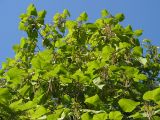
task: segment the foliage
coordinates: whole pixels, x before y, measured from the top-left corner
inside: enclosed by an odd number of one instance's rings
[[[13,58],[8,58],[6,62],[2,64],[2,68],[0,72],[1,81],[0,84],[0,117],[3,119],[15,120],[22,119],[36,119],[59,120],[101,120],[112,119],[110,120],[133,119],[156,120],[160,119],[160,89],[159,87],[160,55],[156,46],[153,46],[149,40],[144,40],[142,44],[140,45],[138,37],[142,34],[143,30],[132,30],[132,26],[123,27],[119,22],[123,21],[125,17],[123,14],[119,13],[113,17],[107,10],[101,10],[102,17],[91,23],[87,22],[88,16],[86,12],[84,12],[75,20],[70,20],[67,18],[71,15],[67,9],[65,9],[62,14],[58,13],[53,17],[53,24],[50,24],[43,22],[47,11],[43,10],[38,12],[32,3],[27,9],[26,13],[20,15],[19,29],[24,31],[27,33],[27,37],[21,39],[20,44],[14,45],[15,57]]]

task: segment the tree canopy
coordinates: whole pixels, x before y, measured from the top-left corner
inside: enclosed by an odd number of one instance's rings
[[[120,24],[126,17],[121,13],[113,15],[106,10],[105,9],[101,11],[101,17],[92,23],[87,22],[88,16],[86,12],[81,13],[76,20],[69,20],[70,14],[66,8],[62,13],[56,13],[51,24],[44,21],[47,12],[44,10],[38,12],[33,4],[32,4],[28,6],[26,13],[20,15],[19,29],[26,32],[27,36],[20,39],[20,43],[13,46],[15,54],[15,58],[7,58],[6,62],[2,64],[0,72],[0,119],[16,120],[20,119],[28,120],[30,119],[59,120],[127,120],[131,119],[150,120],[160,120],[160,89],[159,85],[160,77],[159,73],[160,69],[160,54],[157,47],[152,45],[151,41],[146,39],[140,43],[139,38],[142,34],[143,30],[133,30],[130,24],[125,27]]]

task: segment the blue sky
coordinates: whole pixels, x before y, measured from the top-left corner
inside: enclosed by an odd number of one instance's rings
[[[88,13],[90,22],[91,21],[93,21],[100,17],[100,11],[103,9],[107,9],[110,13],[114,15],[117,13],[124,13],[126,18],[122,24],[125,26],[129,24],[132,25],[133,29],[142,29],[145,31],[140,39],[144,39],[145,38],[150,39],[152,40],[154,45],[160,46],[160,13],[159,15],[160,9],[160,0],[0,0],[0,27],[1,25],[0,34],[0,64],[5,61],[6,57],[13,57],[14,55],[14,51],[13,53],[12,47],[14,44],[19,43],[21,37],[25,36],[24,32],[18,30],[18,24],[20,20],[19,17],[20,14],[25,12],[27,7],[30,3],[34,3],[38,10],[42,10],[43,9],[47,10],[47,14],[46,21],[51,23],[53,15],[57,12],[61,12],[66,8],[70,11],[71,15],[71,19],[76,19],[81,12],[85,11]]]

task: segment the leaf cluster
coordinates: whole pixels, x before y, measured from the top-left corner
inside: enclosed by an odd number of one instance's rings
[[[3,62],[0,72],[0,118],[5,119],[22,119],[26,120],[33,119],[56,120],[120,120],[133,119],[156,120],[160,119],[160,89],[159,87],[160,55],[156,46],[153,46],[149,40],[144,40],[141,46],[138,37],[142,34],[143,30],[133,30],[130,25],[124,27],[120,24],[125,18],[124,14],[119,13],[114,16],[110,14],[107,10],[102,10],[101,13],[102,17],[91,23],[87,22],[88,16],[86,12],[84,12],[75,20],[69,20],[70,14],[66,8],[62,13],[57,13],[53,18],[52,24],[45,23],[44,20],[46,14],[46,10],[38,11],[32,3],[27,9],[26,13],[20,15],[21,20],[19,24],[19,29],[24,31],[27,33],[27,37],[21,39],[20,44],[14,45],[15,57],[13,58],[8,58],[4,64]]]

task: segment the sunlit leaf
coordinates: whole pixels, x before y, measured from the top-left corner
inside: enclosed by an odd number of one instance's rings
[[[100,79],[100,77],[96,78],[93,80],[93,82],[99,89],[101,89],[105,86],[104,81]]]
[[[100,114],[96,114],[93,116],[93,120],[106,120],[108,116],[108,114],[104,113],[98,113]]]
[[[101,16],[104,17],[108,16],[109,14],[109,12],[105,9],[101,11]]]
[[[142,47],[138,46],[137,46],[133,48],[133,54],[137,56],[142,56],[143,52],[143,51]]]
[[[115,15],[115,17],[119,22],[120,20],[120,22],[124,20],[125,18],[124,14],[120,13],[119,13]]]
[[[133,100],[129,99],[128,99],[123,98],[118,101],[118,102],[120,106],[124,112],[132,112],[140,103],[141,102],[137,102]]]
[[[92,116],[87,112],[85,114],[84,112],[81,116],[81,120],[92,120]]]
[[[65,10],[64,8],[63,13],[64,18],[66,18],[68,15],[70,18],[70,13],[66,8]]]
[[[135,36],[139,36],[138,37],[142,35],[143,31],[144,30],[135,30],[134,33]]]
[[[37,16],[37,11],[34,5],[32,4],[30,4],[27,9],[27,14],[29,15],[33,15]]]
[[[88,16],[86,12],[82,12],[84,13],[81,13],[79,17],[76,19],[79,21],[87,21],[88,20]]]
[[[114,120],[122,120],[123,116],[120,111],[111,111],[109,114],[109,119]]]
[[[101,102],[101,101],[98,95],[97,94],[93,96],[85,99],[85,103],[95,106],[99,105]]]
[[[144,96],[143,94],[143,99],[146,100],[152,100],[156,102],[160,101],[160,88],[156,88],[156,89],[149,91],[145,92]]]
[[[35,113],[31,115],[32,117],[32,119],[36,119],[47,113],[46,107],[45,109],[43,106],[38,106],[35,112],[33,112]]]
[[[38,17],[41,18],[45,18],[46,12],[46,10],[43,10],[38,12]]]
[[[0,103],[5,103],[3,104],[9,103],[7,102],[11,99],[11,95],[8,89],[6,88],[0,88]]]

